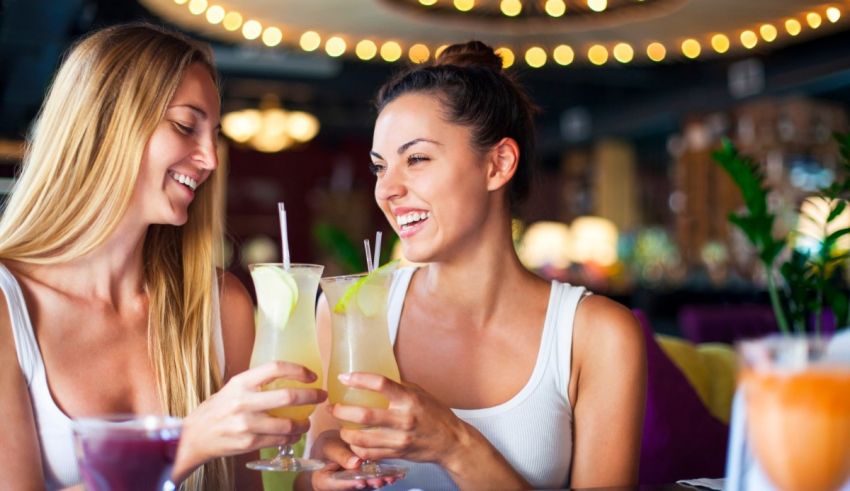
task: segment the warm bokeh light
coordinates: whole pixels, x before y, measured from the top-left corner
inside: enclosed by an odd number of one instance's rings
[[[714,50],[718,53],[725,53],[729,50],[730,46],[730,40],[726,35],[718,33],[712,36],[711,41],[711,45]]]
[[[221,122],[223,132],[229,137],[237,142],[244,143],[248,141],[253,135],[257,133],[262,125],[262,116],[259,110],[253,109],[247,109],[242,111],[232,112],[224,115]]]
[[[811,12],[806,15],[806,20],[808,24],[812,29],[816,29],[820,27],[822,23],[822,18],[819,14],[814,12]]]
[[[179,5],[183,5],[187,3],[188,0],[174,0],[175,4]]]
[[[634,57],[634,51],[631,45],[627,43],[621,42],[614,46],[613,51],[613,55],[615,59],[621,63],[628,63],[632,61]]]
[[[325,50],[328,55],[332,57],[338,57],[345,53],[347,46],[346,42],[340,37],[335,36],[328,39],[325,44]]]
[[[563,16],[566,11],[566,5],[563,0],[547,0],[545,4],[545,10],[547,14],[553,17],[559,17]]]
[[[771,24],[764,24],[759,28],[759,32],[762,38],[767,42],[773,42],[777,38],[778,32],[776,27]]]
[[[647,46],[646,53],[650,60],[657,62],[659,62],[665,59],[667,50],[663,44],[659,42],[652,42]]]
[[[745,48],[750,49],[754,48],[758,43],[758,38],[754,31],[746,30],[741,33],[740,38],[742,44]]]
[[[471,10],[475,4],[474,0],[454,0],[453,3],[456,9],[460,11],[465,12]]]
[[[365,61],[373,59],[377,53],[377,46],[372,40],[365,39],[358,42],[355,48],[355,53],[358,58]]]
[[[500,47],[495,50],[495,54],[501,57],[502,61],[502,67],[507,68],[511,66],[515,63],[515,56],[512,50],[506,47]]]
[[[427,6],[431,6],[436,4],[437,0],[418,0],[421,5]]]
[[[208,5],[207,0],[190,0],[188,8],[191,13],[195,15],[199,15],[205,12]]]
[[[243,36],[248,40],[253,40],[258,38],[261,34],[263,29],[261,23],[255,20],[249,20],[245,22],[242,28],[242,32]]]
[[[588,59],[592,64],[597,65],[601,65],[605,64],[608,60],[609,54],[607,49],[603,46],[598,44],[591,46],[588,50],[587,55]]]
[[[525,60],[528,65],[534,68],[539,68],[546,64],[547,56],[546,52],[543,48],[535,46],[528,49],[525,54]]]
[[[316,50],[320,46],[321,42],[321,36],[317,32],[313,31],[307,31],[301,35],[299,42],[300,47],[305,51],[310,52]]]
[[[428,47],[423,44],[419,43],[412,45],[408,51],[408,56],[411,61],[418,64],[424,62],[428,60],[430,55],[430,51]]]
[[[383,44],[380,49],[380,54],[383,59],[388,62],[395,62],[400,58],[402,54],[402,49],[398,42],[392,41],[388,41]]]
[[[682,52],[687,58],[691,59],[695,59],[701,54],[702,48],[699,42],[694,39],[690,38],[682,41],[681,48]]]
[[[574,50],[570,46],[566,45],[558,45],[553,51],[553,58],[555,61],[557,63],[564,66],[571,64],[574,60],[575,56]]]
[[[826,16],[828,20],[832,23],[836,23],[841,17],[841,10],[836,7],[829,7],[826,11]]]
[[[262,41],[266,46],[273,47],[278,45],[282,40],[282,33],[280,29],[276,27],[269,27],[263,31],[262,37]]]
[[[226,30],[231,31],[235,31],[241,27],[243,20],[242,16],[239,12],[231,11],[226,14],[223,20],[223,25]]]
[[[443,44],[436,48],[434,55],[435,59],[439,58],[439,57],[442,53],[448,46],[449,45]]]
[[[785,23],[785,28],[789,35],[793,36],[797,36],[801,32],[802,26],[800,22],[795,19],[788,19]]]
[[[537,269],[548,268],[565,269],[570,265],[571,245],[572,239],[568,225],[558,222],[541,222],[532,223],[523,235],[518,247],[518,254],[523,264],[530,269]]]
[[[501,0],[500,5],[500,9],[503,14],[510,17],[514,17],[520,14],[522,10],[522,3],[518,0]]]
[[[587,4],[590,9],[595,12],[603,12],[607,7],[607,0],[587,0]]]
[[[603,266],[613,266],[618,260],[617,246],[619,234],[616,226],[611,220],[594,216],[582,216],[577,218],[570,224],[571,246],[571,259],[575,262],[591,262]]]
[[[223,7],[216,5],[212,5],[206,12],[206,18],[209,23],[214,25],[220,23],[224,19],[225,15],[225,11]]]

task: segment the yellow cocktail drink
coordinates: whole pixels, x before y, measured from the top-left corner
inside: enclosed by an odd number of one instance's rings
[[[282,388],[322,388],[322,366],[316,333],[315,302],[323,266],[293,263],[288,271],[280,264],[251,264],[251,274],[258,296],[257,329],[250,365],[254,367],[272,361],[286,361],[305,366],[317,375],[317,380],[308,384],[282,379],[266,385],[264,389],[268,390]],[[316,409],[314,405],[282,407],[269,412],[276,417],[304,420]]]
[[[326,278],[321,279],[322,290],[327,297],[332,316],[332,347],[328,378],[329,402],[366,407],[388,408],[388,400],[376,392],[350,388],[338,381],[338,374],[353,372],[368,372],[382,375],[396,382],[401,380],[389,338],[387,320],[387,299],[396,263],[391,263],[368,274]],[[343,424],[348,427],[357,427],[349,423]]]

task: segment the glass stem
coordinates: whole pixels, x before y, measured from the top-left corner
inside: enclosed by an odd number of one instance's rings
[[[275,460],[280,461],[290,461],[295,458],[294,454],[294,450],[292,446],[287,444],[288,445],[280,445],[278,448],[278,454]]]
[[[380,474],[380,467],[378,463],[367,459],[362,462],[361,466],[361,470],[363,473]]]

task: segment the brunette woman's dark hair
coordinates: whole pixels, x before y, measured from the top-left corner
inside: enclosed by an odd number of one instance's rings
[[[430,64],[412,67],[394,76],[379,90],[376,100],[376,107],[379,112],[395,99],[404,94],[414,92],[434,93],[438,95],[446,113],[447,121],[471,127],[473,144],[480,150],[487,150],[503,138],[509,137],[515,140],[519,148],[520,157],[514,177],[509,183],[508,194],[509,203],[513,209],[527,197],[532,179],[532,164],[535,136],[533,117],[538,110],[525,92],[514,79],[502,69],[502,60],[491,47],[479,41],[471,41],[463,44],[455,44],[448,47]]]

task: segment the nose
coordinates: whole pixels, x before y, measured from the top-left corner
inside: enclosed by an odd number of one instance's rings
[[[213,171],[218,167],[218,147],[217,140],[214,136],[207,138],[203,138],[202,141],[199,141],[192,155],[192,160],[196,162],[202,170]]]
[[[382,174],[378,176],[375,186],[375,197],[377,201],[389,201],[406,195],[406,187],[404,183],[404,179],[403,170],[399,168],[401,166],[392,165],[388,165]]]

